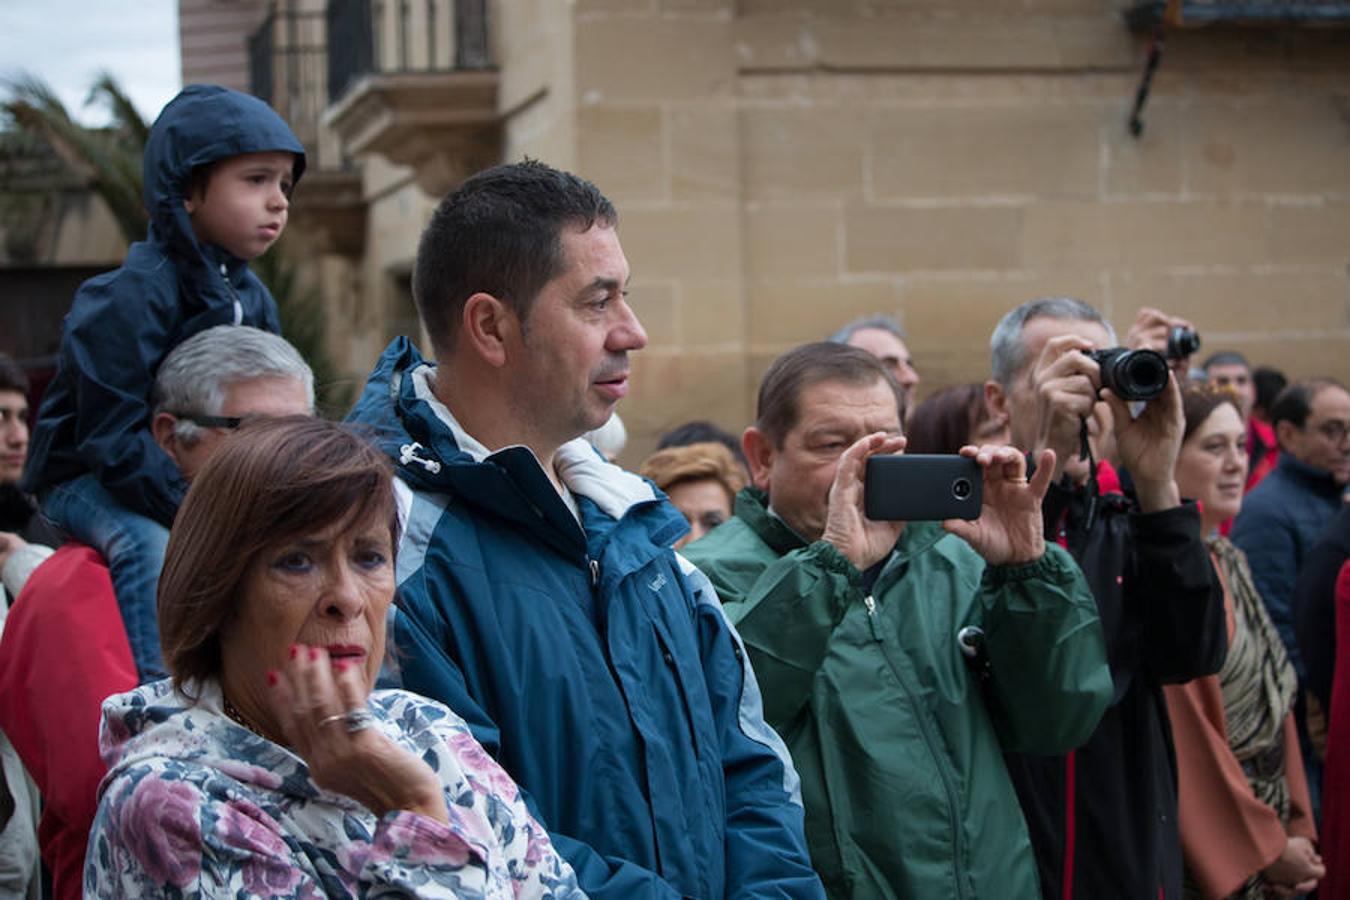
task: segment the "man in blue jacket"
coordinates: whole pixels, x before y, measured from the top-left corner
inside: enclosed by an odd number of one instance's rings
[[[1321,763],[1314,751],[1309,725],[1309,671],[1296,632],[1295,586],[1305,562],[1330,523],[1345,505],[1343,499],[1350,477],[1350,393],[1336,381],[1324,378],[1299,381],[1283,389],[1269,409],[1280,452],[1276,466],[1248,495],[1230,533],[1233,543],[1246,554],[1256,587],[1283,641],[1300,683],[1294,709],[1301,747],[1316,814],[1320,815]],[[1322,631],[1330,637],[1335,635],[1334,621],[1323,620]],[[1316,663],[1320,645],[1312,646]],[[1320,685],[1329,684],[1324,675],[1318,679]]]
[[[668,548],[688,529],[683,518],[649,483],[606,462],[579,436],[605,422],[628,389],[629,353],[643,348],[647,337],[626,299],[629,268],[616,234],[617,213],[593,185],[575,176],[529,161],[480,172],[443,200],[421,238],[413,291],[440,364],[427,364],[405,338],[393,341],[373,371],[352,419],[371,427],[396,464],[404,533],[398,556],[399,605],[392,622],[397,684],[445,702],[468,721],[477,737],[513,776],[589,894],[596,897],[820,897],[822,890],[806,854],[796,774],[780,740],[763,722],[758,689],[741,645],[706,578]]]
[[[1295,583],[1305,557],[1344,504],[1342,498],[1350,478],[1350,392],[1329,378],[1296,382],[1283,390],[1271,408],[1271,418],[1281,452],[1275,469],[1248,495],[1232,529],[1231,539],[1247,556],[1256,586],[1284,642],[1301,682],[1307,677],[1295,632],[1292,602]]]

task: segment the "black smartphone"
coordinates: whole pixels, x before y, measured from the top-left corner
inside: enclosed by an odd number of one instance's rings
[[[983,471],[973,459],[957,455],[900,455],[873,455],[867,459],[864,498],[865,514],[869,519],[907,521],[961,519],[973,520],[979,517],[982,503]]]

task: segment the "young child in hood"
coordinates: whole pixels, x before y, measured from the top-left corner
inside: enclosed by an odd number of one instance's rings
[[[156,613],[156,588],[168,531],[187,485],[152,431],[151,388],[159,364],[175,346],[199,331],[222,324],[249,325],[279,334],[276,302],[247,265],[276,242],[287,222],[290,193],[305,168],[304,147],[281,117],[260,99],[218,86],[190,85],[163,109],[149,133],[143,160],[144,199],[152,220],[145,240],[133,243],[122,266],[83,283],[65,320],[56,375],[40,405],[23,487],[38,497],[45,515],[74,539],[95,547],[106,558],[141,682],[163,677]],[[219,410],[171,409],[180,440],[192,440],[185,430],[230,427],[215,418]]]

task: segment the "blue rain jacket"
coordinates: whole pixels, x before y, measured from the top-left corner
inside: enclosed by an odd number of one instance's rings
[[[822,897],[806,851],[797,778],[784,746],[763,720],[759,691],[742,645],[705,576],[668,548],[687,528],[683,518],[649,483],[603,461],[580,440],[560,448],[558,469],[579,503],[581,528],[530,449],[505,447],[479,462],[460,448],[429,389],[423,359],[400,337],[384,352],[350,418],[370,428],[396,465],[405,527],[398,554],[399,598],[390,629],[397,671],[391,682],[444,702],[467,720],[475,736],[515,779],[588,894],[600,898]]]
[[[151,129],[143,159],[144,199],[152,220],[146,240],[133,243],[122,266],[83,283],[64,322],[56,375],[42,400],[25,470],[24,490],[35,494],[89,472],[125,507],[170,526],[187,487],[172,460],[157,446],[149,430],[151,391],[158,366],[175,346],[199,331],[221,324],[246,324],[279,334],[280,328],[275,301],[244,261],[196,239],[183,200],[189,176],[194,168],[248,152],[286,151],[296,154],[294,178],[298,180],[305,166],[304,147],[277,113],[258,98],[216,86],[190,85],[165,107]]]

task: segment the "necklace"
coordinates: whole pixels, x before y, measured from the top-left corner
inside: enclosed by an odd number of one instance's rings
[[[246,729],[257,735],[262,736],[261,730],[257,727],[234,706],[228,698],[222,692],[222,702],[223,710],[229,718]]]

